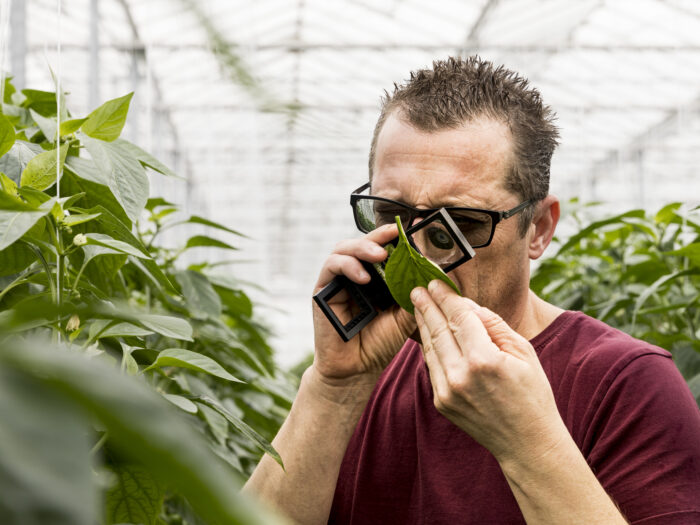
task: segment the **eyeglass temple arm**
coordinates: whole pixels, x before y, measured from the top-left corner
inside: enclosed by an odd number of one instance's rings
[[[516,214],[528,206],[532,204],[532,201],[528,200],[509,210],[501,212],[501,218],[506,219]]]

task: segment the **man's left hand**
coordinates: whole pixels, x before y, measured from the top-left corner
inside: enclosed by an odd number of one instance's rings
[[[499,462],[507,461],[526,462],[534,461],[551,452],[569,436],[557,409],[550,385],[533,347],[529,341],[513,330],[498,315],[466,298],[460,297],[444,283],[434,280],[427,288],[416,288],[411,294],[422,342],[422,349],[429,371],[436,409],[491,452]]]

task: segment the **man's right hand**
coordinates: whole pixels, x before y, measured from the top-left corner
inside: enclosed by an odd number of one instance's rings
[[[417,327],[414,316],[397,306],[382,312],[355,337],[344,343],[329,321],[314,302],[313,307],[313,317],[315,337],[315,349],[314,368],[320,379],[337,386],[366,378],[372,378],[372,384]],[[366,284],[371,279],[359,261],[382,262],[388,255],[382,246],[397,236],[399,231],[394,223],[375,230],[361,238],[339,242],[324,264],[314,290],[316,294],[338,275],[343,275],[355,283]],[[328,302],[340,320],[349,320],[352,316],[347,292],[339,292]]]

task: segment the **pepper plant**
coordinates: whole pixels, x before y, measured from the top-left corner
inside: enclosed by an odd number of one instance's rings
[[[176,178],[170,169],[133,143],[120,138],[132,94],[108,101],[85,117],[74,118],[55,93],[28,89],[17,92],[8,78],[5,82],[0,126],[0,417],[0,515],[3,523],[91,524],[100,523],[268,523],[276,520],[235,493],[264,452],[283,463],[270,444],[290,405],[294,390],[286,376],[275,367],[265,327],[257,321],[253,304],[245,291],[250,284],[238,281],[225,266],[207,263],[181,264],[182,254],[203,248],[235,251],[236,230],[197,215],[183,216],[176,204],[149,196],[148,169]],[[182,246],[166,248],[159,243],[162,230],[176,229],[189,233],[195,228],[205,232],[187,237]]]
[[[554,239],[559,251],[540,262],[531,279],[532,289],[545,299],[563,308],[580,310],[634,336],[671,351],[677,365],[700,404],[700,240],[700,207],[689,209],[678,203],[671,203],[652,213],[637,209],[602,218],[593,216],[594,205],[582,206],[575,200],[570,203],[573,211],[566,219],[575,232],[569,239]]]

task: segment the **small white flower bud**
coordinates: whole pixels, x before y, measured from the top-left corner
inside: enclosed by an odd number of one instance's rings
[[[78,329],[80,325],[80,319],[78,315],[77,314],[73,314],[69,319],[66,325],[66,329],[68,332],[72,332]]]
[[[81,246],[86,245],[88,240],[86,236],[83,234],[77,234],[73,239],[73,244],[76,246]]]

